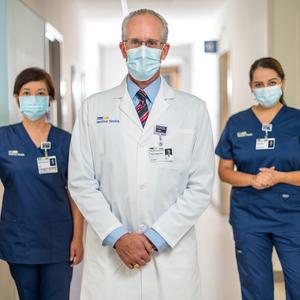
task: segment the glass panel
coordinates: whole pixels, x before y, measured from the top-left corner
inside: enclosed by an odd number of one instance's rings
[[[6,0],[0,0],[0,67],[0,122],[0,126],[8,123],[8,93],[7,72],[7,60],[6,37]]]
[[[10,118],[10,122],[14,123],[20,120],[20,114],[17,107],[16,102],[12,94],[14,81],[18,73],[25,68],[33,66],[44,68],[45,66],[45,23],[43,19],[37,15],[19,0],[11,0],[6,1],[7,5],[7,50],[8,72],[8,87]]]

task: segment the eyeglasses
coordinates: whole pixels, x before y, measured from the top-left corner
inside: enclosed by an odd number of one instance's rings
[[[146,47],[153,48],[160,48],[164,43],[158,40],[154,39],[149,39],[145,41],[140,40],[136,38],[129,38],[131,39],[124,40],[128,48],[137,48],[143,45],[143,43]]]

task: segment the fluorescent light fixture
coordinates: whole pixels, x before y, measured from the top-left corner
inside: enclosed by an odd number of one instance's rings
[[[52,32],[46,31],[45,36],[46,34],[46,38],[52,42],[56,41],[55,40],[55,36],[51,33]]]
[[[57,42],[62,42],[63,40],[63,35],[49,23],[47,21],[45,27],[45,32],[46,38],[53,42],[55,40],[59,41]]]
[[[60,91],[61,97],[65,97],[65,96],[67,92],[67,84],[65,80],[61,80],[60,85]]]
[[[128,5],[127,0],[121,0],[122,11],[123,17],[126,17],[128,14]]]

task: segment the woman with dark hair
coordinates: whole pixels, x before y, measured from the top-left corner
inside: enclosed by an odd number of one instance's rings
[[[230,218],[235,240],[237,261],[240,278],[243,300],[269,300],[274,299],[274,289],[272,265],[272,253],[274,246],[278,254],[284,273],[287,300],[293,300],[300,299],[300,173],[300,111],[294,108],[287,107],[283,97],[285,81],[285,74],[279,62],[273,58],[267,57],[254,62],[250,70],[250,88],[258,104],[229,118],[216,149],[216,154],[220,156],[219,173],[221,180],[232,185]]]
[[[17,76],[14,87],[14,94],[23,116],[22,122],[0,128],[0,178],[4,186],[3,204],[0,225],[0,259],[7,261],[18,290],[20,300],[69,300],[69,292],[72,275],[72,266],[77,264],[82,260],[83,254],[82,236],[83,230],[83,219],[77,207],[70,197],[67,188],[67,176],[70,136],[67,132],[48,123],[46,117],[49,107],[49,101],[54,100],[55,94],[54,87],[50,75],[42,69],[36,68],[29,68],[24,70]]]

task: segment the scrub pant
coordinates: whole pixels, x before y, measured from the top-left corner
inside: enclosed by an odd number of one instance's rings
[[[300,232],[276,233],[238,232],[234,230],[234,234],[236,246],[236,255],[241,285],[243,300],[274,300],[274,285],[272,265],[272,251],[274,245],[281,263],[284,275],[286,294],[286,300],[300,300]]]
[[[69,293],[72,276],[72,269],[69,262],[61,262],[63,263],[43,264],[30,265],[22,264],[13,264],[9,263],[10,271],[15,281],[17,288],[20,300],[69,300]]]

